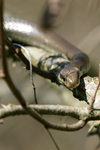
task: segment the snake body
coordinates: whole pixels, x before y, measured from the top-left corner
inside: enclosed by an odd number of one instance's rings
[[[68,88],[75,88],[79,85],[80,81],[80,77],[89,71],[90,65],[89,57],[84,53],[80,50],[71,44],[67,41],[62,38],[58,35],[54,33],[37,26],[37,25],[34,24],[26,21],[14,18],[5,18],[4,21],[4,29],[7,35],[15,40],[19,41],[32,45],[42,48],[46,50],[55,50],[61,53],[65,53],[71,62],[70,64],[65,66],[61,71],[60,73],[60,77],[64,83]]]

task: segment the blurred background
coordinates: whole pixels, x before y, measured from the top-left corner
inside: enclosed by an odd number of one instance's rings
[[[75,1],[70,0],[66,0],[66,12],[62,21],[57,28],[51,29],[74,45],[76,46],[88,54],[91,60],[91,68],[88,74],[92,76],[97,76],[98,72],[98,65],[100,61],[99,59],[100,53],[100,0],[73,0]],[[34,120],[29,116],[17,116],[15,117],[9,117],[4,119],[4,123],[0,127],[0,149],[5,150],[28,150],[26,149],[35,150],[42,150],[40,149],[47,150],[45,149],[52,150],[56,150],[56,149],[47,132],[41,124]],[[21,18],[35,23],[39,24],[46,6],[46,0],[17,0],[4,0],[4,16]],[[69,149],[70,150],[91,150],[95,148],[99,142],[99,138],[97,136],[87,137],[88,126],[81,130],[76,132],[65,132],[50,130],[52,134],[60,149],[63,150]],[[28,103],[33,103],[34,99],[34,94],[31,85],[29,74],[29,72],[22,68],[25,66],[19,62],[13,65],[11,58],[8,62],[9,66],[9,71],[12,78],[15,83],[26,99]],[[61,100],[60,94],[59,90],[58,92],[53,85],[49,85],[47,81],[44,79],[35,74],[34,73],[34,78],[35,84],[37,88],[37,96],[39,104],[66,104],[66,102]],[[9,103],[18,104],[18,103],[14,96],[11,92],[6,84],[3,80],[0,80],[0,104],[7,104]],[[76,120],[71,119],[67,117],[61,117],[45,116],[45,118],[49,118],[49,120],[62,123],[67,123],[68,122],[72,123]],[[71,94],[68,91],[67,95],[70,101]],[[62,90],[64,87],[58,87]],[[78,100],[76,100],[76,107]],[[12,67],[15,66],[17,67]]]

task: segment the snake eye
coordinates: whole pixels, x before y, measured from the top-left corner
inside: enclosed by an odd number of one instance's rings
[[[62,81],[65,81],[65,77],[61,74],[60,73],[60,78],[64,80]]]

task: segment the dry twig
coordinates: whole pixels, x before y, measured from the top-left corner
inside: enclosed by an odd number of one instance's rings
[[[90,111],[93,107],[93,103],[94,104],[97,92],[100,85],[100,65],[99,63],[99,67],[98,80],[99,78],[97,86],[94,93],[92,100],[89,106]]]

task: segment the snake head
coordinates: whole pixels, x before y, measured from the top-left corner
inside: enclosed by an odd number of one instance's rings
[[[80,73],[78,68],[77,67],[73,67],[69,65],[67,66],[66,66],[62,69],[60,73],[60,77],[64,84],[69,88],[76,88],[80,83]]]

